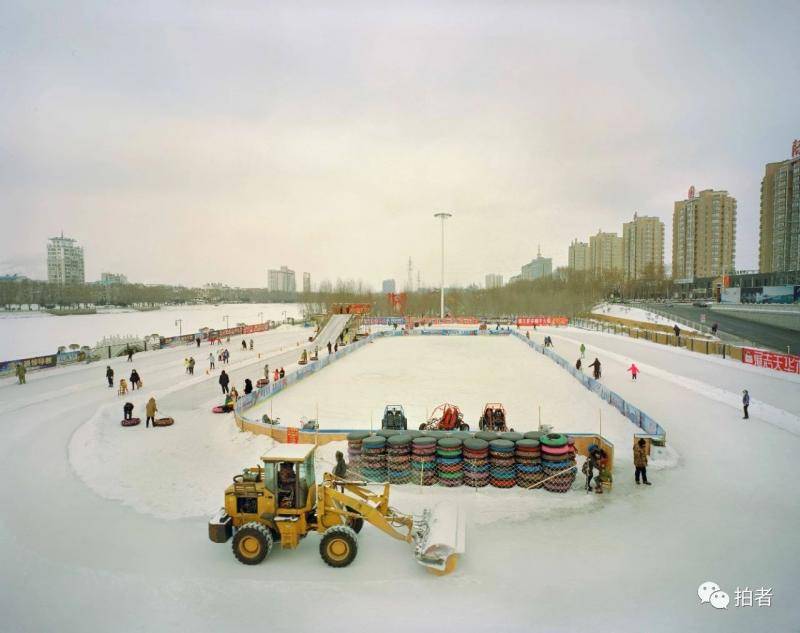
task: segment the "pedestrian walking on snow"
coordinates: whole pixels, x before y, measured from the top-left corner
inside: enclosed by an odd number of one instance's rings
[[[132,348],[128,347],[127,350],[127,362],[132,362],[134,351]]]
[[[230,379],[225,370],[222,370],[218,381],[221,387],[223,395],[228,393],[228,386]]]
[[[586,346],[582,343],[580,346],[580,355],[581,359],[584,359],[585,357]]]
[[[594,362],[588,366],[593,368],[593,376],[595,380],[599,380],[601,376],[601,364],[598,358],[595,358]]]
[[[676,337],[679,338],[680,336],[681,330],[677,324],[674,324],[674,325],[673,329]]]
[[[208,368],[211,370],[215,369],[215,359],[213,353],[210,353],[208,358],[210,367]]]
[[[270,365],[266,364],[264,366],[264,374],[265,378],[269,383],[269,366]]]
[[[242,340],[241,344],[243,351],[246,351],[247,349],[247,344],[245,340]]]
[[[190,375],[194,375],[194,369],[196,362],[194,358],[190,356],[189,361],[189,373]]]
[[[582,371],[582,362],[580,358],[578,358],[575,366],[577,370]]]
[[[201,342],[201,341],[200,337],[197,337],[196,340],[196,344],[199,349]]]
[[[18,363],[15,368],[15,372],[18,379],[18,384],[26,384],[26,369],[22,363]]]
[[[138,388],[141,389],[142,385],[141,383],[141,379],[136,369],[133,369],[131,373],[129,381],[131,384],[131,390],[134,390]]]
[[[153,428],[155,428],[155,415],[158,410],[156,402],[153,396],[148,401],[146,405],[146,428],[149,428],[150,422],[153,421]]]
[[[250,339],[249,342],[249,350],[251,350],[251,352],[254,348],[253,339]]]
[[[641,482],[645,485],[651,485],[647,478],[646,465],[647,467],[648,458],[646,448],[646,441],[642,438],[640,438],[634,447],[633,451],[634,455],[635,477],[636,484],[639,485],[641,476]]]
[[[111,388],[114,386],[114,373],[113,369],[109,366],[107,366],[106,372],[106,376],[108,384],[108,387]]]
[[[251,381],[248,377],[248,379],[245,379],[244,392],[245,395],[250,394],[253,390],[253,386]]]
[[[189,360],[190,359],[186,358],[184,360],[185,373],[188,374],[189,372]]]
[[[280,378],[280,374],[278,369],[276,368],[274,371],[274,377],[273,375],[274,382],[278,382]]]
[[[633,381],[637,380],[638,372],[639,374],[639,368],[634,364],[636,363],[632,363],[630,367],[626,370],[630,372],[631,372],[632,378]]]
[[[743,419],[749,419],[749,413],[748,411],[750,403],[750,398],[748,390],[744,389],[743,392],[742,402],[743,408]]]
[[[334,344],[334,352],[338,352],[338,342]]]

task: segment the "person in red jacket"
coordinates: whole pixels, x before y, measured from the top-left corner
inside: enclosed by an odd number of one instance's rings
[[[632,378],[632,380],[637,380],[637,377],[640,370],[639,369],[635,364],[636,363],[632,363],[630,367],[629,367],[627,371],[631,372]]]

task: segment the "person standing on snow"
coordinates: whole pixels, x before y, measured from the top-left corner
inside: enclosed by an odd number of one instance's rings
[[[635,482],[638,486],[640,483],[640,475],[643,485],[652,485],[647,479],[646,467],[648,460],[647,453],[645,449],[646,445],[646,441],[642,438],[640,438],[634,447],[633,451],[634,455],[635,477]]]
[[[279,372],[279,376],[282,380],[285,376],[285,372],[283,367],[281,367]]]
[[[189,372],[189,360],[190,359],[186,358],[184,360],[185,373],[188,374]]]
[[[254,348],[253,339],[251,339],[253,338],[249,339],[249,350],[251,350],[251,352]]]
[[[215,359],[213,353],[209,353],[209,362],[210,366],[209,369],[211,370],[215,369]]]
[[[677,324],[674,324],[674,325],[673,329],[676,337],[679,338],[680,336],[681,330]]]
[[[124,417],[125,420],[129,420],[132,419],[132,414],[134,407],[133,403],[127,402],[126,402],[123,407]]]
[[[194,369],[196,362],[194,358],[190,356],[189,361],[189,367],[188,365],[189,373],[190,375],[194,375]]]
[[[269,380],[269,366],[270,365],[266,364],[264,366],[264,376],[268,384]]]
[[[221,374],[218,381],[221,387],[223,395],[228,393],[229,377],[225,371],[226,370],[222,370]]]
[[[716,336],[719,327],[717,322],[713,323],[711,328],[712,334]]]
[[[15,372],[18,379],[18,384],[23,385],[21,384],[26,384],[26,369],[22,363],[18,363],[15,368]]]
[[[132,362],[134,351],[132,348],[128,347],[127,350],[127,362]]]
[[[598,358],[596,357],[593,363],[588,366],[593,368],[593,376],[595,380],[599,380],[601,376],[601,364]]]
[[[106,375],[107,380],[108,384],[108,387],[111,388],[114,386],[114,373],[113,369],[109,366],[107,366]]]
[[[253,386],[251,381],[248,377],[248,379],[245,379],[244,390],[243,390],[245,395],[250,394],[253,390]]]
[[[130,376],[131,390],[135,390],[137,388],[141,388],[141,380],[139,375],[135,368],[133,369]]]
[[[276,368],[274,371],[274,377],[273,375],[274,381],[274,382],[278,382],[280,378],[280,374],[278,369]]]
[[[243,339],[241,343],[243,351],[246,351],[247,349],[247,344],[245,340]]]
[[[332,345],[330,341],[327,344],[327,345],[329,356],[332,352]]]
[[[633,381],[637,380],[638,372],[639,374],[639,368],[634,364],[636,363],[632,363],[630,367],[626,370],[630,372],[631,372],[632,378]]]
[[[750,398],[748,390],[744,389],[743,392],[742,402],[743,408],[743,419],[749,419],[749,414],[748,410],[750,403]]]
[[[153,422],[153,428],[155,428],[155,415],[158,410],[156,402],[153,396],[148,401],[146,405],[146,428],[148,428],[151,421]]]
[[[577,358],[576,364],[575,366],[577,370],[582,371],[582,362],[580,358],[578,360]]]
[[[580,348],[580,355],[581,359],[584,359],[585,358],[585,354],[586,348],[585,344],[581,343]]]

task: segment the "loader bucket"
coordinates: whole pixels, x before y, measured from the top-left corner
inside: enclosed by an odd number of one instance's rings
[[[440,575],[445,575],[455,570],[458,556],[465,551],[465,522],[463,513],[454,503],[440,503],[431,510],[425,510],[419,528],[415,554],[418,562],[429,569],[433,573]]]

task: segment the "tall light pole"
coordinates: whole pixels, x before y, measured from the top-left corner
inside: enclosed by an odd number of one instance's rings
[[[179,337],[182,336],[182,320],[183,319],[179,318],[175,320],[175,325],[179,327]]]
[[[258,314],[259,318],[259,323],[263,323],[263,312],[259,312]]]
[[[445,220],[453,216],[451,213],[443,212],[434,213],[434,217],[441,219],[441,282],[440,305],[440,318],[444,318],[444,228]]]
[[[226,321],[226,328],[229,329],[229,315],[225,315],[221,318]]]

